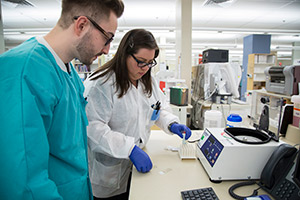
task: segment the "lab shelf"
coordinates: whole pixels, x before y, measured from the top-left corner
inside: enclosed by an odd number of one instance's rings
[[[265,80],[266,78],[264,72],[265,68],[269,66],[276,66],[277,64],[277,58],[276,54],[270,53],[272,54],[249,54],[248,56],[247,81],[247,90],[251,90],[260,89],[264,87],[265,87]]]
[[[73,59],[72,62],[72,64],[82,80],[83,81],[85,80],[90,73],[100,66],[101,66],[105,63],[104,58],[105,57],[101,56],[93,62],[90,66],[87,66],[82,63],[77,59]]]

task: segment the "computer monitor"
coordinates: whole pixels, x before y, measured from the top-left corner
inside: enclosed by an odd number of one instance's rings
[[[296,184],[298,187],[299,189],[300,187],[300,156],[298,152],[298,156],[296,160],[296,164],[294,173],[293,180]]]

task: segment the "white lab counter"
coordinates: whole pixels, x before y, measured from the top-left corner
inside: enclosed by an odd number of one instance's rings
[[[173,152],[165,149],[168,147],[179,147],[181,143],[181,139],[175,135],[169,135],[160,130],[151,131],[151,136],[149,141],[144,150],[147,152],[151,159],[153,164],[153,169],[148,173],[139,173],[134,167],[133,169],[130,193],[130,200],[159,200],[163,199],[170,200],[182,200],[180,191],[208,187],[213,187],[220,200],[227,200],[234,199],[228,194],[228,189],[234,184],[242,181],[224,181],[221,183],[212,183],[201,164],[197,159],[193,160],[181,160],[179,157],[177,152]],[[235,190],[235,193],[239,195],[246,196],[252,194],[254,189],[259,187],[256,185],[252,185],[239,188]],[[197,138],[198,139],[202,133],[201,131],[194,131],[190,141]],[[258,193],[259,195],[267,193],[260,189]]]

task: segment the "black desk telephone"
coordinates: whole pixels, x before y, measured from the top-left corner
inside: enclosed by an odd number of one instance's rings
[[[297,160],[298,161],[294,162],[298,152],[295,147],[285,143],[278,146],[272,154],[267,163],[263,169],[261,175],[258,185],[267,192],[274,198],[277,200],[300,200],[300,156],[298,156]],[[243,182],[232,186],[229,190],[231,196],[237,199],[244,199],[245,197],[238,196],[232,191],[239,187],[256,183],[254,180],[249,182]],[[257,188],[251,196],[257,196]]]
[[[269,159],[262,172],[261,177],[259,184],[264,190],[270,194],[277,200],[281,199],[300,200],[300,189],[293,180],[295,169],[295,165],[294,161],[297,154],[297,149],[289,144],[281,144],[273,153]]]

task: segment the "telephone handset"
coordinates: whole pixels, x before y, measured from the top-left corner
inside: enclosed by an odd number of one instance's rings
[[[267,163],[263,169],[261,174],[261,178],[259,184],[264,190],[270,194],[276,199],[288,199],[293,200],[300,199],[300,191],[299,189],[292,180],[292,176],[294,169],[294,161],[297,154],[297,149],[293,146],[284,143],[278,146],[269,159]]]
[[[257,190],[259,189],[254,190],[252,195],[243,197],[238,195],[234,193],[234,190],[240,187],[248,185],[257,184],[267,192],[273,196],[277,200],[281,200],[285,199],[292,200],[300,200],[300,189],[293,180],[293,174],[295,170],[295,166],[294,161],[296,156],[298,152],[296,147],[283,143],[276,148],[269,159],[267,163],[263,169],[261,174],[260,181],[257,183],[256,181],[242,182],[234,185],[229,188],[229,192],[232,197],[236,199],[244,199],[244,198],[257,195]],[[299,160],[300,163],[300,157]]]
[[[267,188],[271,189],[276,181],[278,181],[287,170],[291,168],[291,164],[292,165],[296,155],[297,149],[294,147],[288,144],[281,144],[273,153],[269,159],[262,172],[261,175],[260,183]]]

